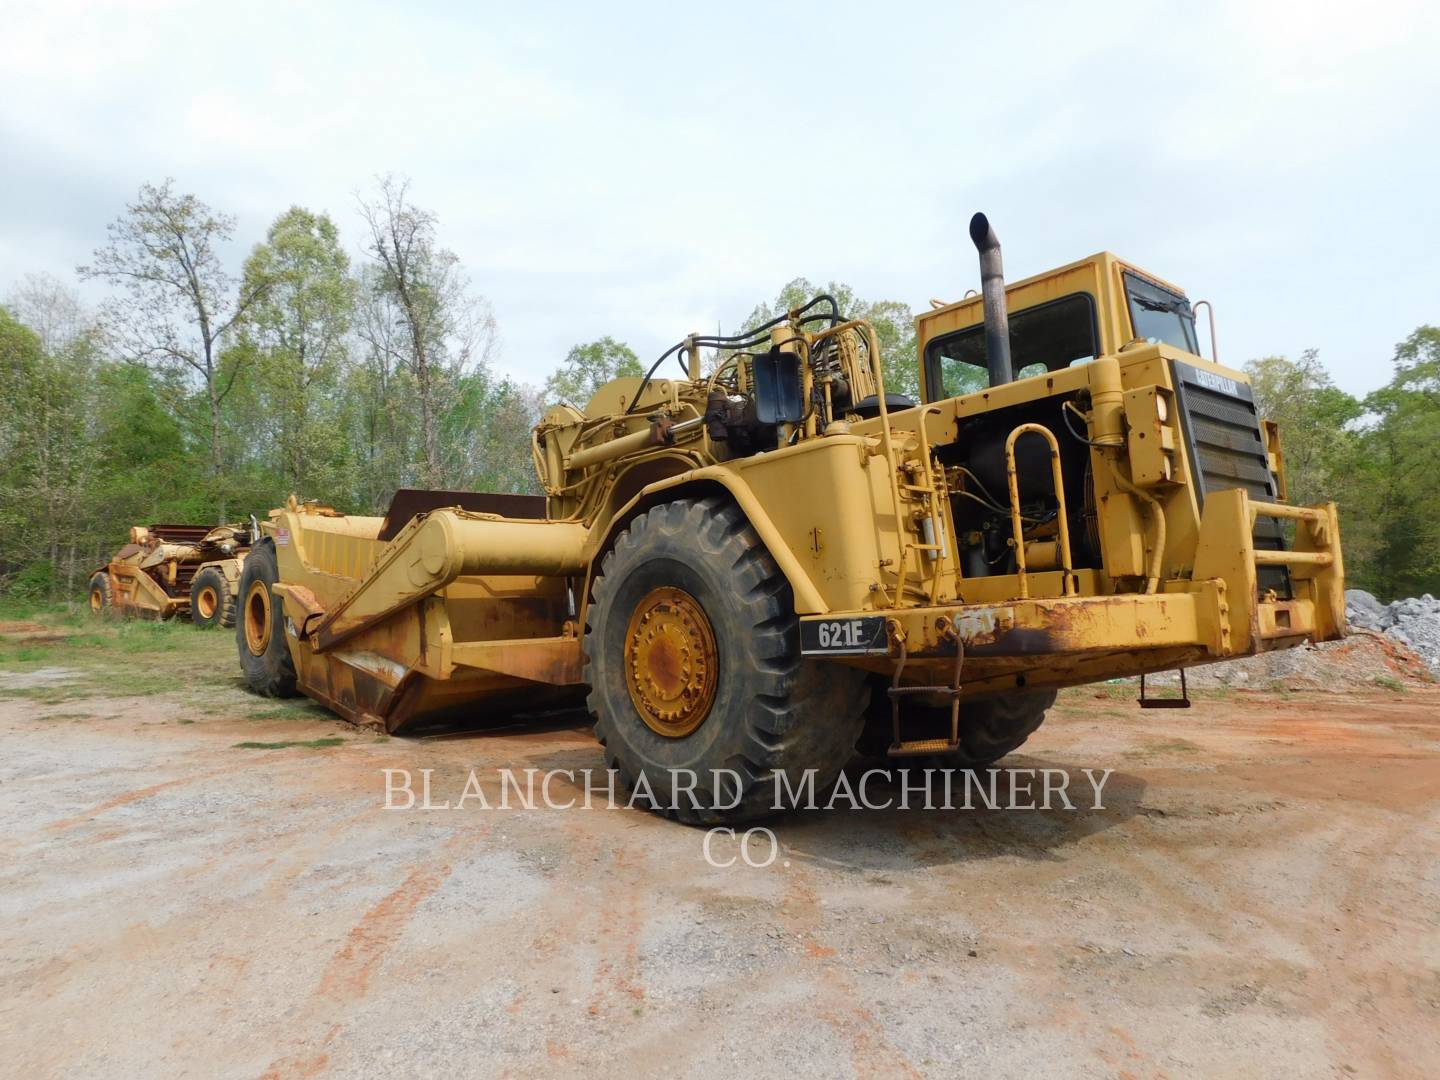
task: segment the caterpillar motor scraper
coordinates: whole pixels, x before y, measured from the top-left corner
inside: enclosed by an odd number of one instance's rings
[[[129,541],[102,567],[93,572],[89,585],[89,604],[93,614],[121,614],[162,618],[189,617],[194,625],[205,628],[234,626],[239,580],[252,538],[252,527],[240,524],[215,526],[174,524],[131,527]]]
[[[534,430],[532,450],[544,497],[402,489],[383,518],[345,516],[316,503],[272,511],[244,568],[237,648],[250,685],[265,695],[306,694],[353,720],[398,733],[439,717],[495,718],[586,702],[609,765],[688,821],[737,820],[770,812],[777,791],[832,780],[860,744],[880,754],[971,767],[997,761],[1038,728],[1059,687],[1235,658],[1344,634],[1342,563],[1335,506],[1289,506],[1276,430],[1259,416],[1246,376],[1200,355],[1192,305],[1181,290],[1105,252],[1007,286],[993,229],[977,214],[969,229],[980,254],[982,293],[928,310],[917,319],[920,402],[887,392],[874,328],[821,296],[742,336],[690,336],[665,353],[646,376],[613,380],[581,408],[555,405]],[[672,355],[686,368],[683,378],[659,377]],[[719,358],[706,375],[701,350]]]

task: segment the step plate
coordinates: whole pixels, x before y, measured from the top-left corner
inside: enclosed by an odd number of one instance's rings
[[[937,739],[917,740],[893,744],[888,750],[888,755],[892,757],[899,757],[949,753],[958,749],[960,745],[959,741],[942,738]]]

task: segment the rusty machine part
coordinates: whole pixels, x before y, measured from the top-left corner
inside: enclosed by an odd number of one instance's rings
[[[681,589],[664,585],[651,591],[636,604],[626,631],[624,662],[626,678],[631,700],[642,721],[656,733],[669,738],[682,738],[692,733],[703,722],[712,706],[719,676],[717,648],[708,618],[696,600]]]
[[[241,571],[256,530],[244,524],[213,526],[159,524],[131,527],[128,543],[105,565],[92,574],[89,590],[90,609],[97,615],[110,613],[165,618],[189,616],[197,627],[234,626],[236,599]]]
[[[260,693],[303,692],[355,721],[396,733],[445,717],[499,716],[588,702],[608,761],[629,785],[657,787],[657,774],[697,773],[699,804],[664,807],[687,822],[759,817],[779,804],[764,794],[772,777],[833,779],[859,740],[879,753],[976,767],[999,759],[1036,730],[1059,687],[1225,660],[1344,634],[1343,570],[1335,506],[1286,504],[1279,433],[1259,415],[1245,375],[1201,356],[1192,307],[1181,289],[1105,252],[1014,283],[1005,283],[995,228],[979,214],[969,228],[979,256],[981,291],[921,312],[916,321],[922,401],[887,392],[875,329],[823,295],[740,335],[687,335],[641,377],[614,379],[585,402],[554,405],[533,432],[531,448],[543,497],[401,491],[384,518],[348,516],[293,500],[271,514],[244,571],[237,644],[248,681]],[[709,774],[733,774],[732,799]],[[673,357],[683,370],[673,379],[660,370]]]

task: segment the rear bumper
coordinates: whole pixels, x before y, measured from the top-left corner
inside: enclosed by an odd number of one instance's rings
[[[1303,508],[1257,503],[1238,490],[1213,494],[1207,504],[1193,578],[1166,582],[1161,592],[1017,599],[998,604],[941,605],[872,612],[835,613],[802,618],[802,650],[808,657],[830,659],[881,672],[892,672],[904,657],[907,678],[922,682],[953,668],[957,647],[965,651],[962,683],[967,693],[990,693],[1019,686],[1061,686],[1181,666],[1203,664],[1345,635],[1342,562],[1334,504]],[[1257,514],[1296,521],[1293,551],[1256,551],[1250,539]],[[1292,597],[1257,591],[1257,566],[1280,563],[1291,568]]]

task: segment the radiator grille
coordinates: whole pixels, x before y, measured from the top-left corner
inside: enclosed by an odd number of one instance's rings
[[[1192,468],[1199,474],[1197,497],[1202,506],[1208,492],[1242,488],[1256,501],[1275,502],[1279,489],[1269,467],[1268,456],[1252,391],[1247,384],[1177,361],[1173,361],[1177,399]],[[1278,550],[1286,547],[1281,524],[1276,518],[1258,518],[1253,538],[1256,549]],[[1291,596],[1288,568],[1280,566],[1258,568],[1258,582],[1261,590],[1272,589],[1283,597]]]

